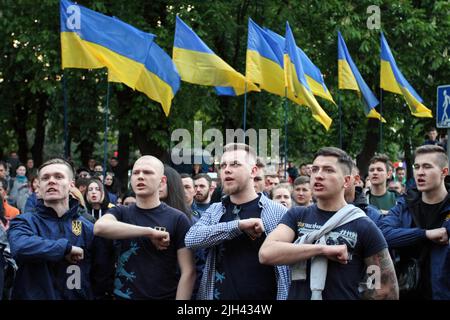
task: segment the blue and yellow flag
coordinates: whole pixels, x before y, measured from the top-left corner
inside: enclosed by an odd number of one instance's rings
[[[328,130],[329,130],[332,120],[321,107],[314,96],[306,79],[301,59],[291,30],[288,21],[286,24],[286,39],[284,59],[284,66],[285,82],[288,90],[301,99],[305,105],[309,107],[314,118],[319,122]]]
[[[340,32],[338,30],[338,85],[339,89],[355,90],[364,97],[364,112],[368,118],[375,118],[380,120],[386,122],[376,110],[375,108],[379,103],[379,102],[362,77],[358,69],[352,59],[350,55],[344,40]]]
[[[432,117],[432,111],[422,104],[423,100],[404,77],[397,66],[388,44],[382,32],[381,34],[381,60],[380,83],[381,88],[387,91],[403,95],[410,109],[412,115],[419,117]]]
[[[196,33],[177,16],[175,34],[173,53],[173,60],[180,74],[182,80],[190,83],[202,85],[221,87],[231,87],[234,92],[235,95],[240,95],[246,92],[253,91],[261,91],[257,86],[249,81],[241,74],[235,70],[217,55],[198,37]],[[220,91],[222,90],[226,91],[231,89],[225,88],[215,88]]]
[[[121,82],[132,88],[144,93],[151,99],[160,103],[167,117],[169,113],[172,100],[179,88],[180,78],[174,64],[169,57],[154,41],[155,36],[141,31],[115,18],[106,16],[66,0],[61,0],[60,7],[62,68],[81,68],[85,69],[108,68],[108,81]]]
[[[310,88],[314,95],[319,96],[335,104],[335,103],[325,83],[324,79],[320,70],[309,58],[302,49],[301,50],[297,45],[296,49],[300,58],[305,74],[306,79]],[[265,28],[264,30],[266,31],[268,36],[273,40],[273,43],[277,43],[280,48],[275,52],[281,52],[283,55],[285,44],[285,39],[280,35],[274,32],[269,29]]]
[[[283,52],[267,33],[267,32],[260,27],[249,18],[248,27],[248,37],[246,57],[246,77],[251,81],[259,85],[260,88],[277,95],[285,97],[285,89],[283,65]]]

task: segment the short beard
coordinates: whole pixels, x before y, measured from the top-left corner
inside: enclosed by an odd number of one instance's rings
[[[206,201],[208,197],[208,194],[204,195],[203,194],[201,195],[196,195],[194,196],[194,200],[199,203],[202,203]]]
[[[244,190],[244,186],[239,184],[238,185],[231,187],[229,187],[223,186],[223,192],[227,195],[233,195],[239,193],[243,190]]]

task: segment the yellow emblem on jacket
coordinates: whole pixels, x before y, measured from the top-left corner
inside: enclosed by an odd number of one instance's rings
[[[75,221],[72,221],[72,231],[75,236],[79,236],[82,232],[82,222],[77,220],[73,220]]]
[[[445,221],[446,221],[450,220],[450,213],[448,213],[445,219]]]

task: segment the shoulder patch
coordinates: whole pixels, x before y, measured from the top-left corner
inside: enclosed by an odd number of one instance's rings
[[[79,236],[82,232],[82,222],[78,220],[73,220],[72,223],[72,231],[75,236]]]
[[[111,203],[109,203],[108,206],[108,208],[112,208],[116,206],[115,205]]]

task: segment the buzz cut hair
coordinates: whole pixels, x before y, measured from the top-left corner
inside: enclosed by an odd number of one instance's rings
[[[64,165],[68,168],[69,176],[69,180],[73,180],[75,175],[75,173],[72,165],[67,161],[62,158],[53,158],[49,160],[48,160],[41,165],[38,170],[39,173],[38,176],[43,168],[50,165],[56,164],[60,164]]]
[[[315,153],[314,158],[315,159],[320,156],[331,157],[329,156],[337,158],[337,161],[341,168],[345,176],[346,175],[351,175],[351,173],[353,165],[353,161],[351,157],[343,150],[336,147],[324,147],[320,149]]]
[[[377,162],[381,162],[385,164],[386,169],[387,173],[393,167],[391,162],[389,158],[386,154],[377,154],[371,158],[369,162],[369,166]]]
[[[193,180],[195,185],[195,181],[203,178],[207,181],[208,187],[209,188],[211,187],[212,181],[211,177],[206,173],[200,173],[196,175],[192,178]]]
[[[425,145],[418,147],[415,151],[414,155],[415,159],[418,155],[430,154],[434,154],[436,155],[437,163],[441,168],[445,168],[448,167],[449,160],[446,152],[444,148],[440,146],[434,145]]]
[[[302,185],[303,184],[308,184],[309,186],[310,182],[310,177],[306,176],[301,176],[297,177],[294,181],[294,186]]]
[[[228,143],[230,144],[226,144],[223,149],[223,153],[235,151],[240,150],[245,151],[250,157],[254,162],[256,165],[257,159],[257,154],[254,149],[250,146],[244,143]]]

